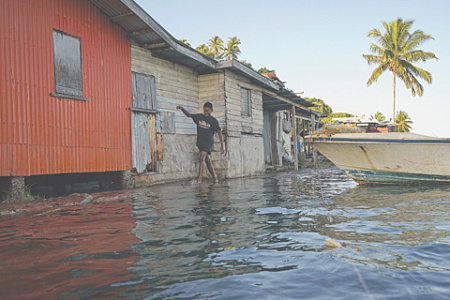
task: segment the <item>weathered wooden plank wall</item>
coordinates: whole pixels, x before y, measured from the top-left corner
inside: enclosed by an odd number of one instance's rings
[[[262,96],[262,92],[261,88],[251,83],[250,80],[226,70],[225,73],[225,91],[226,97],[227,133],[229,136],[238,137],[244,134],[262,135],[263,131],[263,117]],[[251,90],[252,108],[251,116],[242,116],[241,111],[241,88],[246,88]]]
[[[142,48],[132,46],[131,50],[132,62],[132,71],[154,76],[155,78],[156,95],[158,102],[158,112],[156,123],[156,132],[164,134],[167,133],[192,134],[196,134],[196,129],[195,125],[190,118],[186,118],[182,113],[176,110],[176,105],[183,105],[190,113],[196,113],[201,112],[201,107],[199,101],[199,90],[198,75],[196,71],[187,67],[180,65],[161,59],[152,56],[151,52]]]
[[[226,123],[226,115],[225,111],[226,107],[225,100],[225,90],[224,73],[216,73],[214,74],[201,75],[198,79],[199,83],[199,102],[201,106],[206,102],[211,102],[213,105],[213,115],[218,121],[222,129],[225,129]]]

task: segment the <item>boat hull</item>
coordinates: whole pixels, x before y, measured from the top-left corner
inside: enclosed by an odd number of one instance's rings
[[[357,182],[364,183],[388,184],[441,183],[450,183],[450,139],[438,139],[409,133],[405,134],[400,133],[356,134],[339,134],[331,138],[312,138],[312,146],[325,156]]]

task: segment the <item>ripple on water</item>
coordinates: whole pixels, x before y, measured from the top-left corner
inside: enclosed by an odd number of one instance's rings
[[[11,295],[58,298],[164,299],[382,299],[446,299],[450,294],[448,279],[450,275],[450,213],[450,187],[360,187],[336,168],[326,170],[270,174],[261,177],[225,180],[217,184],[192,185],[187,181],[131,191],[134,202],[99,204],[64,209],[49,215],[26,219],[0,220],[1,239],[0,295],[7,300]],[[339,248],[324,247],[327,237],[344,244]],[[43,290],[42,281],[49,287]]]

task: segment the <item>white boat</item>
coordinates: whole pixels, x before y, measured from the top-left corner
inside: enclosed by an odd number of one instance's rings
[[[429,137],[412,133],[341,133],[330,137],[317,135],[309,137],[311,145],[357,182],[364,183],[389,184],[402,183],[406,184],[421,183],[450,183],[450,139]]]

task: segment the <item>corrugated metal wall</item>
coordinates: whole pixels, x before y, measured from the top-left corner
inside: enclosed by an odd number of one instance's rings
[[[131,114],[128,109],[131,105],[131,56],[130,43],[124,31],[114,24],[92,4],[86,0],[42,0],[36,1],[14,0],[1,0],[0,6],[0,176],[22,176],[43,174],[114,171],[131,169]],[[75,100],[51,97],[50,93],[55,93],[53,55],[53,29],[81,38],[83,95],[88,101]]]

